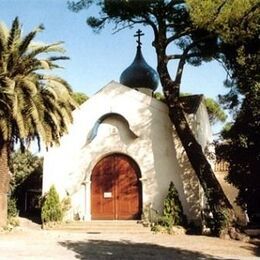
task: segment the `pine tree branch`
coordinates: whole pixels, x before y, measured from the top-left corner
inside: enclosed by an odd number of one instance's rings
[[[227,74],[227,75],[231,80],[232,76],[230,73],[230,72],[224,62],[219,59],[215,57],[214,59],[219,63],[220,63],[220,64],[223,68]]]
[[[167,58],[167,62],[168,61],[176,59],[181,59],[183,56],[183,54],[176,54],[172,55],[167,55],[166,60]],[[190,53],[192,54],[187,54],[186,57],[186,59],[194,57],[199,57],[202,55],[199,53]]]
[[[115,34],[127,28],[132,28],[132,27],[135,23],[132,24],[128,23],[128,24],[117,29],[117,27],[114,27],[113,31],[114,30],[112,34]]]
[[[191,31],[192,33],[191,28],[186,28],[185,30],[180,33],[176,34],[175,34],[167,39],[167,43],[166,41],[167,46],[172,42],[178,39],[191,33]],[[174,25],[169,24],[167,25],[165,26],[167,27],[174,27]]]
[[[183,53],[180,59],[177,70],[176,75],[174,82],[179,85],[180,85],[183,72],[184,66],[188,57],[188,52],[193,48],[194,48],[199,41],[194,41],[194,42],[187,46],[183,52]]]

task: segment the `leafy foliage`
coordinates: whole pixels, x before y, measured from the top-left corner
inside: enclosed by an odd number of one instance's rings
[[[73,98],[77,103],[79,105],[83,104],[84,102],[88,100],[88,96],[84,93],[80,92],[73,92],[72,96]]]
[[[219,0],[215,1],[209,1],[187,0],[193,22],[200,28],[210,31],[218,36],[218,40],[220,44],[220,48],[218,57],[226,69],[230,78],[226,85],[230,90],[228,94],[221,97],[222,102],[226,104],[227,108],[233,109],[234,107],[239,105],[241,100],[238,95],[245,95],[254,84],[260,80],[259,69],[260,71],[260,57],[259,53],[260,49],[260,40],[259,36],[260,32],[260,0],[247,0],[243,1],[235,0],[229,0],[223,1]]]
[[[10,159],[9,164],[10,164],[9,168],[12,173],[11,186],[11,190],[13,191],[31,174],[36,172],[40,175],[42,174],[43,160],[44,159],[37,157],[39,156],[34,155],[28,150],[23,151],[19,150],[12,153]]]
[[[62,211],[62,206],[60,201],[59,196],[53,184],[50,188],[49,192],[45,195],[43,202],[41,217],[44,224],[51,222],[58,222],[62,221],[63,216]]]
[[[7,210],[8,218],[17,217],[18,215],[18,211],[16,205],[16,200],[14,198],[10,197],[9,199],[8,197],[8,206]]]
[[[62,211],[63,215],[68,211],[70,210],[71,206],[71,198],[68,196],[66,196],[66,197],[62,199],[61,204]]]
[[[222,123],[226,121],[227,117],[226,113],[224,111],[221,107],[219,103],[217,103],[214,99],[210,98],[205,98],[204,101],[206,107],[208,112],[209,118],[211,125],[213,125],[218,122],[222,122]]]
[[[260,198],[259,173],[260,163],[259,138],[260,115],[259,117],[260,73],[260,40],[259,36],[260,32],[260,0],[248,0],[242,1],[236,0],[218,1],[207,1],[187,0],[190,6],[192,19],[198,26],[217,34],[221,45],[221,55],[219,57],[228,72],[229,78],[226,82],[226,86],[229,91],[226,95],[220,97],[220,100],[225,107],[231,109],[235,121],[225,129],[222,134],[222,139],[217,148],[218,155],[229,163],[229,174],[227,179],[240,190],[237,201],[241,206],[248,208],[248,214],[251,215],[256,211],[260,212],[260,208],[257,202]]]
[[[186,0],[189,6],[192,19],[196,25],[207,30],[217,32],[225,42],[233,43],[241,40],[245,41],[253,37],[254,37],[255,31],[259,31],[260,27],[260,23],[259,10],[260,4],[259,0],[242,0],[244,1],[236,0],[217,0],[213,1],[209,0],[204,1],[196,0]]]
[[[260,177],[259,173],[260,165],[260,131],[259,133],[260,125],[260,83],[257,83],[245,97],[235,121],[231,127],[222,133],[223,141],[217,147],[218,156],[225,159],[229,164],[229,173],[227,179],[230,182],[239,189],[239,193],[237,201],[242,207],[247,207],[249,216],[256,212],[260,212],[259,199],[260,201]]]
[[[203,99],[205,105],[209,116],[209,120],[211,124],[212,125],[213,125],[218,122],[225,122],[227,117],[226,113],[224,111],[221,107],[219,103],[217,103],[214,99],[206,97],[206,98]],[[155,92],[153,97],[160,101],[165,102],[165,98],[163,94],[158,92]],[[187,96],[192,95],[189,93],[180,93],[180,96]]]
[[[11,231],[14,227],[19,226],[20,223],[19,222],[18,214],[19,212],[16,206],[16,199],[12,197],[8,197],[7,206],[7,221],[6,226],[3,227],[3,229],[7,231]]]
[[[212,216],[205,214],[205,222],[206,226],[210,228],[212,236],[213,235],[217,235],[221,233],[224,227],[228,228],[229,222],[229,217],[228,212],[224,211],[220,212],[218,218],[213,218]],[[206,213],[205,211],[204,213]]]

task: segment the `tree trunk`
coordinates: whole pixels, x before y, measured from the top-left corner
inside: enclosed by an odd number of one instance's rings
[[[180,59],[174,82],[172,79],[168,71],[167,62],[168,64],[166,50],[167,46],[166,27],[165,22],[161,20],[154,45],[157,55],[157,68],[165,97],[169,110],[169,116],[176,129],[177,133],[186,152],[190,162],[196,174],[205,193],[211,212],[212,212],[215,223],[213,232],[217,235],[221,236],[221,233],[226,233],[229,227],[235,218],[235,214],[231,205],[223,191],[203,151],[201,146],[196,139],[188,123],[180,103],[179,102],[180,87],[183,70],[186,60],[186,55],[188,52],[189,48],[183,53],[183,57]]]
[[[235,218],[235,214],[231,205],[224,193],[203,151],[201,146],[195,138],[193,133],[188,123],[182,108],[178,102],[172,106],[169,106],[169,114],[170,118],[176,129],[178,135],[186,152],[190,162],[202,186],[209,204],[210,209],[212,212],[215,222],[215,227],[213,231],[216,235],[221,235],[221,233],[227,233],[227,230],[231,225]]]
[[[0,227],[2,227],[6,225],[7,223],[7,194],[9,190],[10,182],[10,177],[8,163],[8,149],[6,144],[2,144],[0,141]]]

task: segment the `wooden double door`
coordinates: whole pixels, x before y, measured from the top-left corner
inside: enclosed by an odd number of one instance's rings
[[[141,183],[139,179],[140,173],[138,166],[132,159],[127,156],[120,154],[114,154],[106,157],[97,163],[93,170],[91,180],[91,211],[92,219],[126,220],[133,219],[140,219],[142,210]]]

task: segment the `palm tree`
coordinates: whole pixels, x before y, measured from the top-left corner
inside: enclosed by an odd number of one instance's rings
[[[62,47],[62,42],[50,44],[37,44],[32,42],[37,34],[45,28],[41,25],[22,38],[21,27],[18,18],[14,19],[10,31],[4,24],[0,24],[0,226],[5,226],[7,218],[7,195],[9,188],[10,177],[8,165],[10,152],[16,143],[20,144],[21,148],[35,140],[38,141],[39,147],[41,143],[48,147],[59,143],[60,138],[67,130],[69,125],[72,121],[72,116],[71,112],[75,108],[76,104],[71,95],[72,91],[70,87],[66,81],[58,77],[45,73],[48,70],[61,67],[54,62],[68,58],[64,56],[50,56],[50,53],[60,53],[64,51]]]

